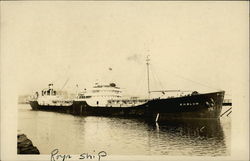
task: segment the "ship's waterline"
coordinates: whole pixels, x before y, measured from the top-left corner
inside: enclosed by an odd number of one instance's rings
[[[36,97],[32,100],[30,102],[32,109],[37,110],[53,111],[74,114],[74,115],[93,116],[107,116],[111,117],[115,116],[128,117],[142,117],[145,119],[149,119],[154,120],[155,117],[161,115],[160,119],[156,119],[159,121],[163,121],[170,118],[214,118],[219,118],[221,110],[224,97],[225,91],[221,91],[209,93],[203,93],[201,94],[196,91],[192,91],[190,94],[184,95],[179,95],[176,97],[169,97],[145,99],[132,99],[134,98],[126,99],[122,98],[120,94],[121,92],[114,82],[107,85],[96,84],[91,91],[91,93],[86,93],[86,91],[81,94],[78,94],[76,98],[72,100],[67,100],[62,98],[58,95],[56,95],[57,92],[52,88],[54,84],[49,84],[49,88],[42,90],[41,95],[37,92]]]
[[[109,117],[81,116],[77,116],[66,114],[52,112],[31,110],[30,105],[25,104],[19,105],[18,112],[18,130],[26,134],[38,148],[41,154],[50,154],[52,150],[59,149],[61,154],[82,154],[83,152],[92,153],[100,151],[105,151],[109,155],[166,155],[221,156],[230,155],[231,121],[230,117],[225,116],[219,120],[178,120],[156,124],[145,122],[144,119],[130,119]]]
[[[155,116],[157,121],[163,121],[170,118],[181,118],[179,119],[188,118],[209,118],[215,119],[219,118],[223,102],[225,91],[219,91],[207,93],[200,93],[196,91],[170,90],[150,90],[149,61],[149,54],[146,59],[147,71],[148,99],[139,98],[135,99],[133,98],[125,99],[122,95],[122,89],[114,83],[105,84],[97,82],[95,84],[90,90],[85,89],[81,92],[76,94],[76,98],[71,100],[63,99],[53,88],[53,83],[51,83],[47,89],[43,89],[40,95],[37,91],[34,99],[30,101],[31,108],[35,110],[58,111],[56,112],[70,113],[75,115],[94,116],[106,116],[113,117],[111,116],[134,117],[141,117],[145,119],[150,119],[154,120]],[[150,95],[155,92],[159,92],[163,94],[159,97],[151,97]],[[171,92],[178,92],[177,96],[168,96],[164,94]],[[184,94],[184,92],[191,92],[188,94]],[[160,120],[159,118],[159,114],[161,114]]]

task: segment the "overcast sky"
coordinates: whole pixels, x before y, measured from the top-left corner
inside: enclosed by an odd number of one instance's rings
[[[97,2],[71,1],[37,2],[27,1],[19,2],[10,3],[3,2],[1,8],[2,17],[1,21],[2,63],[4,74],[15,83],[19,94],[28,94],[46,87],[49,83],[53,82],[56,88],[61,89],[68,78],[69,79],[64,89],[74,91],[77,83],[80,89],[93,85],[96,80],[106,83],[111,81],[115,82],[129,94],[145,94],[147,89],[146,74],[146,56],[150,54],[151,64],[150,77],[152,90],[169,89],[196,90],[206,92],[220,90],[225,90],[230,93],[236,86],[234,82],[235,76],[242,77],[248,69],[248,7],[247,2],[171,2]]]

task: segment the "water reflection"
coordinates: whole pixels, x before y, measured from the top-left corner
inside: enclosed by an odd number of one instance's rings
[[[210,119],[212,120],[194,120],[188,119],[190,120],[176,120],[168,121],[164,123],[163,123],[158,124],[157,122],[155,127],[156,129],[162,131],[162,132],[175,133],[175,135],[185,136],[190,137],[201,137],[205,139],[212,138],[216,138],[220,140],[223,140],[224,136],[220,120]]]
[[[76,124],[81,125],[78,133],[82,133],[79,143],[83,149],[91,149],[100,150],[104,149],[112,154],[135,155],[192,155],[199,156],[203,155],[208,156],[215,156],[228,155],[228,151],[225,142],[223,129],[219,120],[177,120],[165,122],[164,124],[154,124],[143,121],[145,120],[116,118],[94,117],[85,117],[76,121]]]
[[[220,120],[174,120],[163,123],[150,126],[157,132],[155,133],[150,133],[149,140],[150,147],[157,148],[162,154],[173,155],[198,155],[196,156],[202,155],[213,156],[224,155],[228,155],[228,150],[225,143],[224,133],[221,125]]]
[[[158,124],[146,122],[144,120],[136,119],[115,118],[103,117],[84,117],[40,111],[30,111],[29,107],[19,110],[18,129],[19,130],[27,135],[38,148],[41,154],[49,154],[53,149],[58,148],[61,153],[72,154],[80,154],[84,152],[88,152],[91,153],[104,150],[110,155],[166,155],[219,156],[230,155],[230,140],[231,130],[230,122],[215,120],[180,120],[168,121],[163,124]]]

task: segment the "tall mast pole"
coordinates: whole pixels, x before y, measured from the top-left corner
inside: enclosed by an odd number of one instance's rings
[[[147,75],[148,89],[148,99],[150,99],[150,88],[149,75],[149,64],[150,58],[149,60],[149,55],[148,55],[146,60],[147,70]]]

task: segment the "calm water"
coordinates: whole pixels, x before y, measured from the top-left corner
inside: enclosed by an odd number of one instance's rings
[[[81,154],[85,152],[91,153],[104,150],[110,155],[181,155],[204,156],[223,156],[230,155],[231,125],[231,118],[226,116],[222,117],[220,121],[181,121],[169,122],[165,124],[151,124],[147,123],[142,120],[117,118],[97,117],[82,117],[66,114],[38,111],[32,111],[29,105],[19,105],[18,114],[18,132],[26,134],[28,138],[30,138],[35,146],[37,146],[41,154],[50,154],[53,149],[59,149],[61,154]]]

